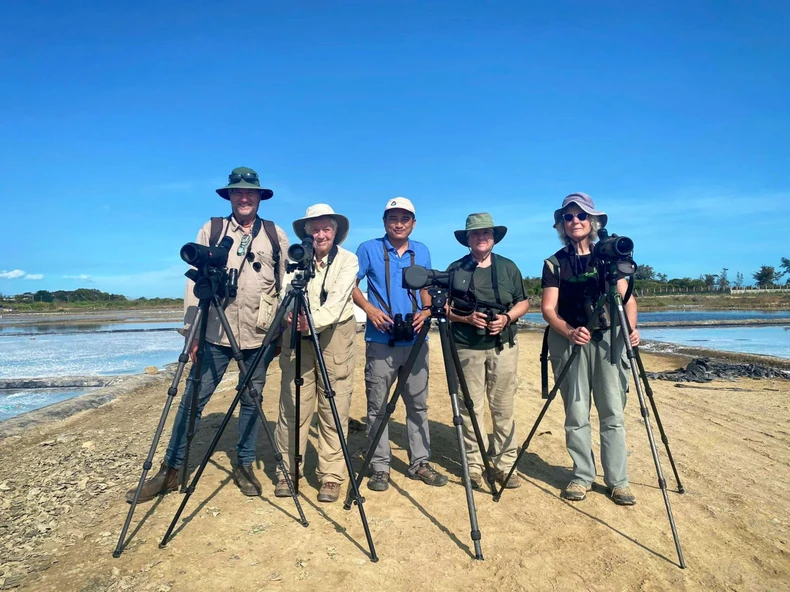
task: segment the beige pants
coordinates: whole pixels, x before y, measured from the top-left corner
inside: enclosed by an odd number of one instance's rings
[[[318,418],[318,460],[316,473],[321,484],[328,482],[343,483],[346,478],[346,468],[339,437],[311,341],[303,340],[301,348],[301,364],[300,375],[304,381],[300,393],[299,454],[304,458],[312,418],[317,408]],[[347,321],[325,328],[319,335],[319,341],[331,386],[335,393],[335,401],[345,437],[347,434],[350,402],[353,385],[356,322],[353,317]],[[290,332],[283,334],[284,345],[279,360],[282,375],[278,423],[275,429],[275,440],[283,455],[285,464],[293,478],[295,474],[293,469],[295,400],[295,353],[290,348]]]
[[[489,451],[492,464],[497,471],[509,471],[516,458],[517,444],[515,440],[514,400],[517,389],[517,376],[518,344],[512,347],[506,344],[501,352],[494,348],[483,350],[459,348],[458,352],[462,367],[474,406],[475,413],[485,442],[485,428],[484,423],[485,403],[487,398],[493,426],[493,436]],[[484,466],[471,421],[463,401],[459,401],[464,422],[463,426],[465,446],[470,474],[482,475]]]

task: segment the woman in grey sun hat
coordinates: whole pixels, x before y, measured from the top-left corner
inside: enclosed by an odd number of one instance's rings
[[[493,248],[506,236],[507,227],[495,224],[489,212],[472,213],[466,218],[465,229],[453,232],[458,242],[469,249],[469,253],[449,266],[448,270],[455,269],[467,264],[476,264],[472,281],[472,289],[479,305],[472,313],[450,310],[451,329],[480,428],[485,429],[484,416],[487,400],[493,426],[493,445],[491,449],[491,459],[498,482],[508,488],[520,486],[518,475],[514,474],[505,484],[505,479],[515,461],[517,443],[515,439],[514,403],[518,382],[517,377],[518,345],[514,325],[521,316],[527,312],[529,305],[524,289],[522,273],[513,261],[493,252]],[[473,487],[482,488],[484,465],[468,411],[464,406],[462,411],[465,448]],[[480,303],[491,303],[488,307]]]
[[[566,414],[565,425],[566,446],[573,461],[572,478],[560,496],[575,503],[584,500],[597,475],[591,439],[590,408],[593,401],[598,411],[603,479],[613,501],[619,505],[634,505],[636,501],[629,487],[624,419],[628,373],[622,327],[618,325],[614,343],[607,328],[613,311],[593,319],[588,318],[590,307],[595,305],[606,288],[593,254],[598,231],[608,223],[608,214],[595,208],[592,197],[578,191],[565,197],[560,208],[554,211],[554,226],[564,247],[543,262],[541,311],[548,325],[547,342],[555,380],[565,365],[575,346],[581,348],[560,388]],[[636,301],[632,296],[625,304],[625,311],[632,329],[628,338],[633,347],[639,344]],[[628,287],[627,278],[617,280],[617,290],[623,297]]]

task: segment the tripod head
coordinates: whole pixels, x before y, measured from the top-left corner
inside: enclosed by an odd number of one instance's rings
[[[286,271],[289,273],[297,271],[291,282],[292,287],[303,291],[309,279],[315,276],[314,241],[313,237],[308,235],[304,237],[300,243],[290,245],[287,252],[289,259],[293,262],[286,264]]]

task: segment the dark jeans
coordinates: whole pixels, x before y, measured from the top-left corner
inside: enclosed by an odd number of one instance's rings
[[[206,342],[201,371],[201,381],[198,398],[195,432],[198,428],[203,409],[208,402],[222,378],[232,358],[232,351],[230,347],[219,346]],[[184,463],[191,399],[196,366],[193,365],[180,401],[170,441],[165,457],[166,464],[177,469]],[[255,405],[250,399],[246,389],[239,403],[239,439],[237,445],[237,463],[241,465],[250,465],[256,460],[255,453],[258,431],[260,424]],[[273,357],[273,347],[257,367],[252,379],[252,384],[260,394],[265,384],[267,368]],[[258,349],[242,350],[245,363],[249,366]]]

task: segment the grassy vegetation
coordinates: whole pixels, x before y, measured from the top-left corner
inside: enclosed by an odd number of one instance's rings
[[[133,300],[113,301],[90,301],[68,302],[55,301],[51,302],[3,302],[0,312],[8,311],[19,312],[79,312],[109,310],[168,309],[166,308],[181,309],[183,305],[183,300],[174,298],[142,298]]]
[[[753,294],[736,295],[722,294],[707,294],[695,295],[687,294],[652,296],[641,296],[638,300],[640,310],[659,310],[671,308],[691,307],[703,309],[726,310],[790,310],[790,294],[764,293],[757,293]]]

